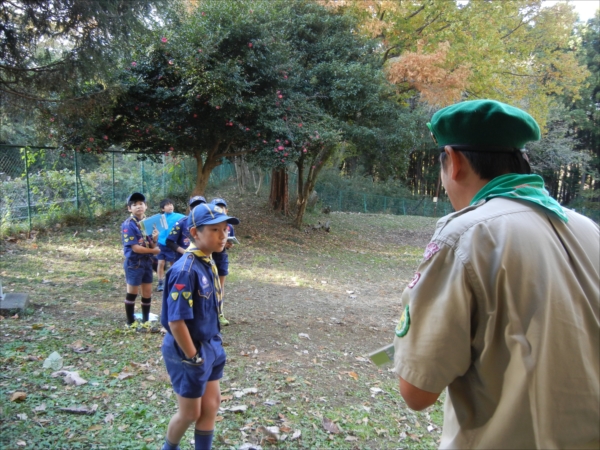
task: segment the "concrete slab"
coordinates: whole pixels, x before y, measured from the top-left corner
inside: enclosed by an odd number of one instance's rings
[[[6,293],[0,302],[0,314],[6,314],[13,313],[18,310],[22,315],[29,306],[29,294],[21,293]]]

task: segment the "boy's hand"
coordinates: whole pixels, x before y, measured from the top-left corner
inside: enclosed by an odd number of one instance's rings
[[[154,243],[157,243],[158,239],[159,232],[156,226],[156,225],[153,226],[152,239]]]
[[[225,245],[225,249],[229,249],[229,248],[233,247],[234,244],[231,242],[227,242]]]
[[[150,250],[152,250],[152,254],[157,255],[161,252],[160,249],[161,248],[155,247]]]

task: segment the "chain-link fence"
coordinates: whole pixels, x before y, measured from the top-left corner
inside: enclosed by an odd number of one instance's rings
[[[41,149],[4,148],[0,150],[0,179],[1,183],[0,216],[2,230],[9,228],[30,229],[69,218],[86,217],[90,219],[103,212],[123,208],[127,198],[133,192],[139,191],[146,195],[150,209],[157,211],[160,200],[166,197],[182,199],[182,208],[195,184],[197,166],[195,159],[164,156],[157,162],[139,160],[138,154],[112,153],[96,155]],[[446,200],[435,201],[427,197],[396,197],[338,188],[326,182],[318,182],[315,188],[316,195],[309,201],[309,205],[336,211],[441,217],[453,211],[451,204]],[[225,159],[222,164],[212,171],[209,186],[236,179],[236,168]],[[293,196],[296,190],[296,174],[289,173],[289,191]],[[265,173],[262,184],[262,192],[268,192],[271,178]],[[596,210],[579,210],[596,221],[600,219]]]
[[[148,199],[149,207],[157,208],[161,199],[170,196],[186,198],[193,189],[196,177],[196,162],[190,158],[173,158],[165,156],[158,162],[138,160],[138,155],[119,153],[92,155],[69,152],[60,153],[43,150],[9,148],[0,150],[0,175],[2,194],[0,201],[0,217],[2,229],[10,227],[32,228],[70,216],[87,216],[91,218],[104,211],[122,208],[130,194],[137,191],[144,193]],[[210,183],[218,183],[234,175],[233,165],[225,164],[212,171]]]

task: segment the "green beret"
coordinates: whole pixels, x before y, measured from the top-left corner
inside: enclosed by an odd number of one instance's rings
[[[473,100],[455,104],[442,109],[434,114],[428,126],[437,145],[441,147],[448,145],[453,146],[474,147],[481,151],[500,152],[512,149],[522,149],[528,141],[536,141],[540,139],[540,129],[534,118],[521,109],[493,100]]]

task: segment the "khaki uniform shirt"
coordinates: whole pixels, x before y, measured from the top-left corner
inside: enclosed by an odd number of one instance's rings
[[[409,326],[404,338],[395,338],[395,373],[421,390],[438,393],[448,386],[440,448],[598,448],[600,444],[600,235],[598,226],[585,217],[566,209],[570,221],[566,223],[532,203],[504,198],[496,198],[466,208],[441,219],[415,276],[403,293],[403,307],[408,306]]]

